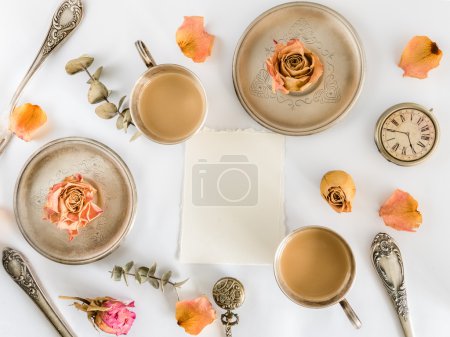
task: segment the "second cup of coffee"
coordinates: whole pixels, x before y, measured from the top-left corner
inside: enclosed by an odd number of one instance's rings
[[[356,267],[354,257],[350,248],[346,241],[336,233],[328,228],[316,226],[298,228],[287,236],[278,247],[274,264],[275,277],[280,288],[287,297],[297,304],[311,308],[322,308],[339,303],[352,323],[356,328],[361,328],[361,322],[345,298],[354,280]]]

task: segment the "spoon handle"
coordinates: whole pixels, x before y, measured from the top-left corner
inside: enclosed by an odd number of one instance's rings
[[[41,310],[62,337],[74,337],[76,336],[65,323],[43,291],[41,286],[36,278],[33,274],[29,265],[23,256],[16,250],[9,248],[5,248],[3,251],[3,266],[12,279],[20,286]]]
[[[81,0],[64,0],[55,12],[47,35],[35,59],[16,90],[11,100],[9,108],[9,113],[11,113],[15,106],[20,95],[30,79],[56,47],[62,44],[62,43],[78,26],[81,21],[83,14],[83,5]],[[5,135],[1,136],[0,141],[0,156],[11,139],[12,135],[10,131],[7,131]]]
[[[376,236],[372,244],[372,262],[394,306],[406,337],[413,337],[414,335],[409,314],[404,276],[404,270],[402,256],[399,248],[393,239],[387,233],[379,233]]]

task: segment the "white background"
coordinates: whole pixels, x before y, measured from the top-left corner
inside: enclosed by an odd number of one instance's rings
[[[369,248],[374,235],[380,231],[387,231],[396,239],[404,254],[410,308],[417,336],[445,337],[450,335],[449,195],[450,105],[448,98],[450,85],[450,39],[448,33],[450,1],[320,1],[344,15],[360,34],[367,56],[367,73],[365,87],[359,100],[345,120],[329,130],[313,136],[287,139],[286,164],[286,214],[288,229],[314,224],[328,226],[343,235],[353,248],[357,263],[357,279],[347,298],[364,322],[361,330],[355,331],[337,305],[320,311],[297,307],[280,292],[273,277],[271,266],[182,265],[177,260],[180,197],[183,167],[183,145],[161,146],[141,138],[130,145],[128,136],[115,130],[114,121],[99,120],[86,100],[87,87],[83,73],[73,77],[64,74],[64,64],[68,59],[87,53],[96,57],[95,65],[105,65],[104,80],[117,96],[130,91],[135,80],[145,69],[132,44],[137,39],[144,39],[157,61],[178,63],[186,66],[199,75],[206,88],[210,103],[210,112],[205,126],[212,128],[261,128],[244,111],[234,93],[231,77],[232,55],[239,37],[249,23],[262,12],[282,2],[271,0],[245,1],[152,1],[86,0],[86,15],[81,27],[60,50],[50,58],[27,88],[21,100],[39,104],[48,112],[49,122],[38,139],[28,144],[15,139],[0,161],[0,249],[7,245],[19,249],[28,257],[56,305],[80,337],[98,336],[84,315],[56,297],[61,294],[89,297],[107,295],[119,298],[136,300],[137,319],[129,336],[183,336],[185,332],[176,325],[174,317],[175,296],[170,292],[164,295],[148,286],[126,285],[110,281],[108,272],[115,263],[124,263],[132,259],[141,264],[150,264],[156,259],[163,269],[173,268],[175,280],[191,276],[190,285],[182,289],[181,297],[188,298],[204,293],[209,294],[214,281],[227,274],[242,279],[247,291],[247,300],[239,312],[242,321],[234,331],[235,336],[366,336],[403,336],[394,311],[371,265]],[[12,196],[18,172],[31,153],[50,140],[71,135],[91,137],[107,144],[119,153],[130,167],[138,186],[139,204],[135,227],[119,250],[102,261],[87,266],[64,266],[47,260],[32,250],[22,237],[13,219]],[[412,168],[397,167],[380,156],[373,142],[373,131],[377,118],[388,106],[405,101],[413,101],[433,108],[440,123],[442,136],[437,153],[427,162]],[[60,0],[35,1],[3,1],[0,13],[0,105],[4,111],[15,88],[31,62],[47,30],[50,18]],[[4,272],[0,270],[0,333],[1,337],[56,336],[55,332],[35,306]],[[402,78],[402,71],[396,66],[404,46],[413,35],[429,35],[445,53],[442,63],[426,80]],[[398,187],[410,192],[418,201],[425,222],[416,234],[397,232],[385,227],[377,214],[379,206]],[[203,64],[195,64],[181,54],[175,42],[175,32],[185,15],[205,15],[208,30],[217,36],[212,58]],[[344,169],[353,175],[357,185],[357,193],[353,213],[340,215],[333,212],[320,197],[319,184],[322,174],[331,169]],[[203,332],[202,336],[223,336],[221,327],[218,321]]]

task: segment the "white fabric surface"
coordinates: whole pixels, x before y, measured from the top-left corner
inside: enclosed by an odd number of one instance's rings
[[[205,85],[210,104],[206,126],[213,129],[262,128],[246,114],[235,95],[231,77],[231,62],[235,46],[245,28],[258,14],[283,1],[271,0],[235,1],[169,0],[158,3],[153,1],[86,0],[86,15],[80,29],[45,64],[24,92],[22,100],[41,104],[48,113],[49,122],[37,140],[28,144],[15,139],[0,161],[0,249],[11,245],[26,254],[54,302],[72,327],[83,337],[99,337],[83,314],[56,297],[60,295],[98,296],[103,295],[136,300],[137,320],[128,336],[186,336],[173,319],[175,296],[170,292],[164,295],[148,286],[126,285],[111,281],[108,272],[115,263],[123,264],[132,259],[141,264],[150,264],[156,259],[162,269],[174,269],[174,279],[192,278],[179,294],[184,298],[210,292],[215,281],[225,275],[237,276],[246,286],[247,300],[239,311],[241,321],[234,331],[234,336],[289,337],[357,337],[403,336],[394,311],[371,265],[369,247],[376,232],[386,231],[396,239],[404,255],[406,279],[412,318],[417,337],[448,337],[450,333],[450,227],[448,223],[449,193],[450,105],[448,95],[450,84],[450,42],[448,32],[449,1],[326,0],[320,1],[344,15],[358,31],[364,44],[367,58],[366,82],[360,98],[348,116],[332,129],[313,136],[286,139],[285,183],[285,202],[286,222],[289,230],[306,225],[328,226],[346,238],[353,250],[357,264],[356,280],[347,298],[362,319],[363,327],[358,331],[352,327],[339,306],[318,310],[301,308],[290,302],[278,289],[270,266],[198,265],[180,263],[177,257],[184,154],[184,145],[162,146],[142,138],[131,144],[128,136],[115,130],[114,122],[99,119],[86,100],[86,77],[82,74],[71,77],[65,74],[64,64],[69,59],[88,52],[97,58],[95,64],[105,66],[103,78],[118,99],[122,93],[127,93],[144,68],[133,44],[136,39],[144,39],[157,62],[179,63],[193,70]],[[34,251],[22,237],[14,221],[12,204],[15,180],[26,159],[40,146],[56,138],[74,135],[91,137],[107,144],[120,154],[130,167],[138,186],[138,208],[135,226],[121,248],[102,261],[84,266],[64,266],[47,260]],[[380,156],[373,141],[374,126],[380,114],[391,105],[405,101],[413,101],[433,108],[441,126],[442,137],[437,151],[429,161],[412,168],[397,167]],[[12,94],[32,60],[47,30],[50,18],[59,1],[16,0],[3,2],[0,14],[0,111],[5,110]],[[0,337],[50,337],[58,335],[23,292],[0,269]],[[427,80],[404,78],[397,64],[404,45],[414,34],[427,34],[438,43],[444,54],[441,66],[431,72]],[[424,223],[416,234],[397,232],[385,227],[377,214],[379,206],[397,186],[408,191],[419,201]],[[181,54],[175,42],[174,34],[184,15],[205,15],[208,30],[218,37],[211,57],[205,64],[195,64]],[[319,184],[323,173],[332,169],[344,169],[353,175],[357,188],[353,214],[335,214],[319,195]],[[218,321],[201,333],[203,337],[223,337],[222,327]]]
[[[221,131],[205,130],[194,136],[186,145],[182,214],[182,224],[180,250],[180,261],[190,263],[271,264],[277,247],[286,232],[284,222],[284,172],[285,136],[267,132],[255,132],[251,130]]]

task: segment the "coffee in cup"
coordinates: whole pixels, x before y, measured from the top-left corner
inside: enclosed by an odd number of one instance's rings
[[[298,229],[287,236],[280,245],[276,254],[274,266],[275,276],[279,286],[286,296],[299,305],[312,308],[322,308],[337,303],[341,304],[354,326],[358,328],[362,325],[358,318],[344,297],[352,285],[355,274],[355,261],[351,249],[344,239],[332,230],[322,227],[312,226]]]
[[[198,131],[204,123],[207,111],[207,103],[205,91],[196,75],[182,66],[171,64],[156,65],[152,57],[142,41],[137,41],[136,46],[148,69],[137,81],[131,95],[131,114],[136,127],[147,137],[159,143],[166,144],[175,144],[185,141]]]

